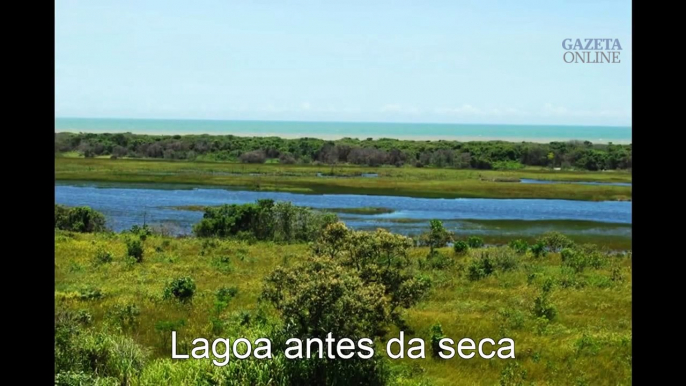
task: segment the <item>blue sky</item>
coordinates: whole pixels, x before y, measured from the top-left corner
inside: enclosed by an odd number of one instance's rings
[[[55,114],[59,117],[92,117],[357,121],[613,125],[631,125],[631,1],[431,1],[342,1],[335,3],[323,1],[133,1],[64,1],[55,2]],[[619,38],[622,48],[619,64],[565,64],[562,41],[566,38]]]

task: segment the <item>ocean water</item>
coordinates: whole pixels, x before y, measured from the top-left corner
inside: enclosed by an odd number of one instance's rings
[[[364,139],[369,138],[388,138],[430,140],[447,139],[468,141],[477,140],[493,140],[543,142],[575,140],[586,140],[596,143],[631,143],[632,135],[631,127],[607,126],[580,126],[464,124],[355,122],[311,122],[275,121],[192,120],[132,119],[69,118],[55,118],[55,132],[79,132],[108,133],[129,132],[140,134],[200,134],[250,136],[309,137],[328,139],[335,139],[347,137]]]

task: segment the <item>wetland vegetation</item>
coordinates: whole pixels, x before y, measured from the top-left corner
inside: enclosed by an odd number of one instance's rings
[[[335,215],[316,214],[309,209],[265,201],[249,204],[207,209],[208,223],[197,226],[195,236],[175,238],[154,233],[148,226],[137,226],[119,233],[81,227],[82,216],[63,216],[63,207],[56,208],[55,251],[55,371],[58,384],[156,385],[213,384],[225,385],[350,384],[364,379],[365,384],[431,385],[474,384],[631,384],[632,340],[631,297],[632,288],[631,251],[611,252],[599,245],[580,244],[559,233],[549,233],[530,241],[516,240],[504,245],[485,246],[483,239],[452,234],[438,221],[427,222],[424,234],[412,238],[384,231],[355,231],[337,220]],[[274,347],[272,360],[232,359],[225,367],[214,366],[210,360],[171,361],[171,331],[177,331],[177,349],[189,354],[193,338],[271,338]],[[338,337],[370,337],[377,355],[368,360],[285,360],[282,354],[287,337],[324,338],[327,331]],[[442,337],[479,339],[510,337],[515,343],[516,360],[474,358],[445,360],[432,354],[432,343]],[[403,330],[406,339],[419,338],[426,342],[427,358],[389,360],[383,343]],[[311,215],[324,221],[301,221]]]

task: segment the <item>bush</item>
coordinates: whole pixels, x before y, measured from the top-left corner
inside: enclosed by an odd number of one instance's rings
[[[195,283],[193,279],[189,277],[182,277],[173,280],[165,287],[164,291],[163,298],[166,299],[174,298],[182,302],[187,302],[191,301],[196,289]]]
[[[134,329],[138,324],[138,316],[140,315],[140,311],[138,307],[134,304],[118,304],[113,307],[108,313],[108,318],[114,322],[125,330]]]
[[[572,268],[576,272],[582,272],[589,264],[589,260],[583,252],[568,248],[564,248],[560,253],[563,265]]]
[[[477,236],[472,236],[470,237],[469,237],[467,242],[470,248],[480,248],[484,246],[484,242],[482,238]]]
[[[535,258],[539,258],[537,257],[545,256],[547,252],[546,251],[544,244],[540,242],[538,242],[532,245],[531,245],[530,249]]]
[[[513,240],[509,243],[509,247],[517,252],[517,253],[522,254],[526,253],[529,247],[525,240],[518,239],[517,240]]]
[[[507,248],[498,248],[492,252],[495,256],[494,261],[497,268],[504,272],[516,269],[519,265],[519,261],[517,256],[512,253],[512,251]]]
[[[552,291],[553,283],[552,279],[548,278],[543,283],[541,292],[539,296],[535,298],[534,302],[533,311],[534,316],[540,318],[544,318],[549,321],[553,321],[557,315],[557,310],[555,306],[550,303],[549,298],[550,292]]]
[[[103,214],[88,207],[71,207],[55,204],[55,228],[68,231],[89,233],[94,232],[101,232],[106,230],[105,225],[105,218]]]
[[[430,335],[432,353],[434,357],[440,358],[439,353],[442,351],[439,344],[441,339],[445,338],[442,328],[441,323],[437,323],[431,326],[431,337]]]
[[[434,253],[429,253],[426,259],[427,265],[433,269],[441,270],[448,268],[454,264],[454,260],[442,253],[437,251],[432,252]]]
[[[469,246],[465,241],[459,240],[454,243],[453,248],[455,253],[458,254],[463,254],[467,252],[469,248]]]
[[[126,241],[127,247],[127,256],[131,257],[135,259],[135,261],[139,263],[143,261],[143,256],[144,252],[142,243],[140,239],[130,239]]]
[[[238,287],[221,287],[216,293],[216,305],[219,310],[225,308],[229,301],[237,295],[238,291]]]
[[[99,248],[96,253],[94,260],[96,264],[104,264],[109,263],[113,261],[113,254],[110,252],[102,248]]]
[[[491,257],[487,254],[486,254],[478,258],[473,259],[468,267],[468,278],[473,281],[479,280],[488,276],[492,274],[495,270],[495,263]]]
[[[547,232],[542,235],[537,241],[537,242],[542,244],[547,250],[552,252],[556,252],[560,251],[565,248],[570,248],[575,244],[572,240],[558,232]]]

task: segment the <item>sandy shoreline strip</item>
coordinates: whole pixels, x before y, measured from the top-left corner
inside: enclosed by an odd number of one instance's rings
[[[336,140],[346,138],[356,138],[362,140],[367,138],[378,139],[382,138],[402,140],[425,141],[438,141],[442,140],[464,142],[487,141],[522,142],[539,143],[562,142],[575,140],[582,141],[589,141],[596,144],[606,144],[610,142],[614,144],[631,144],[631,140],[610,140],[599,138],[566,138],[562,137],[552,138],[501,137],[475,136],[445,135],[421,135],[423,136],[396,134],[391,137],[387,136],[373,136],[355,137],[348,135],[341,134],[287,133],[252,133],[242,132],[238,133],[224,132],[209,132],[205,133],[186,131],[151,131],[143,132],[121,131],[107,130],[109,131],[99,131],[95,130],[87,131],[65,129],[61,130],[55,130],[55,133],[67,132],[76,133],[121,133],[130,132],[134,134],[145,135],[162,135],[166,136],[181,135],[199,135],[220,136],[233,135],[237,137],[278,137],[286,139],[311,138],[326,140]]]

